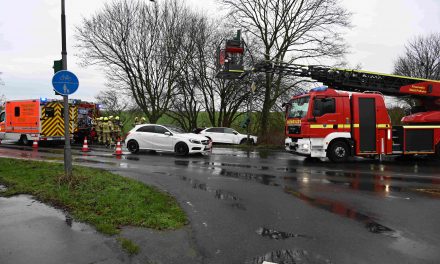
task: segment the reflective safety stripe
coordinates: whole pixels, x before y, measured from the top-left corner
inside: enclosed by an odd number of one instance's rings
[[[389,124],[378,124],[377,123],[376,128],[381,128],[386,129],[384,128],[389,128],[392,126]],[[361,126],[358,124],[353,124],[353,128],[358,128]]]
[[[420,125],[422,126],[403,126],[404,129],[431,129],[440,128],[440,126],[426,126]]]
[[[350,124],[312,124],[311,123],[310,128],[315,129],[333,129],[335,125],[337,126],[337,129],[350,129],[351,127],[351,125]]]
[[[334,127],[334,125],[337,125],[337,128],[340,129],[350,129],[352,125],[349,124],[312,124],[311,123],[310,128],[329,129],[333,129]],[[389,128],[392,126],[389,124],[377,124],[376,127],[379,128],[384,129]],[[361,126],[358,124],[353,124],[353,128],[358,128]],[[440,128],[440,126],[437,127]]]
[[[390,125],[388,124],[377,124],[376,127],[379,128],[390,128]]]

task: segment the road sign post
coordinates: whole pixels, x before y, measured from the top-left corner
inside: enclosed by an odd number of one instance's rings
[[[53,77],[52,82],[54,89],[58,93],[63,96],[64,110],[65,145],[64,148],[64,158],[65,176],[69,179],[72,175],[72,159],[71,155],[70,134],[69,128],[70,118],[69,110],[68,95],[74,93],[77,89],[79,85],[78,78],[72,73],[67,71],[66,27],[65,10],[65,0],[61,0],[61,22],[62,44],[62,71],[57,72]]]
[[[64,153],[65,171],[66,177],[70,177],[72,173],[71,147],[70,144],[70,132],[69,128],[70,120],[69,106],[68,99],[68,95],[74,93],[78,89],[79,85],[78,79],[75,74],[69,71],[65,70],[61,70],[54,75],[52,79],[52,84],[54,89],[58,94],[63,95],[64,103],[64,112],[65,142]]]

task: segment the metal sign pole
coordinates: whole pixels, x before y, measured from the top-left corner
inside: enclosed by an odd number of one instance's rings
[[[64,107],[64,119],[65,139],[64,154],[64,158],[65,176],[70,178],[72,174],[72,159],[71,155],[70,134],[69,127],[70,119],[68,95],[63,95]],[[61,0],[61,15],[62,37],[62,69],[67,71],[67,60],[66,39],[66,30],[65,7],[65,0]]]

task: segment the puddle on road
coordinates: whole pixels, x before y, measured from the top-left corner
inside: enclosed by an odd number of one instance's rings
[[[321,198],[314,198],[307,196],[300,192],[296,191],[289,187],[285,187],[284,191],[314,207],[325,210],[334,214],[355,220],[364,224],[367,230],[373,233],[384,234],[393,237],[397,237],[397,232],[387,227],[380,224],[373,220],[373,218],[365,214],[359,212],[347,206],[346,204],[339,202]]]
[[[412,177],[396,176],[376,175],[372,175],[367,173],[353,172],[341,172],[329,171],[325,173],[325,175],[329,182],[339,185],[343,185],[347,186],[352,189],[357,190],[374,192],[379,193],[399,192],[415,190],[424,188],[416,188],[396,186],[400,183],[413,183],[425,185],[436,185],[440,184],[440,178],[430,177]]]
[[[286,250],[282,250],[278,250],[267,253],[265,255],[253,258],[251,261],[247,261],[246,264],[261,264],[265,262],[284,264],[307,264],[311,263],[318,264],[329,264],[333,263],[329,260],[317,254],[313,254],[305,250],[299,249]]]
[[[259,170],[268,170],[271,168],[268,166],[258,166],[245,164],[235,163],[216,162],[206,161],[198,161],[192,160],[194,161],[184,160],[175,160],[175,164],[178,165],[182,166],[199,165],[210,167],[212,166],[227,167],[235,167],[248,169],[251,168]]]
[[[76,162],[80,163],[80,162],[84,163],[99,164],[113,165],[114,166],[118,164],[114,162],[110,162],[95,160],[93,160],[81,158],[74,158],[73,161]]]
[[[19,195],[6,198],[0,197],[1,202],[5,205],[10,209],[13,208],[13,210],[19,212],[23,213],[16,216],[22,221],[22,217],[32,219],[38,216],[49,218],[54,217],[65,223],[71,230],[80,232],[93,233],[97,232],[89,225],[84,223],[74,221],[72,218],[67,212],[63,212],[62,210],[51,207],[34,199],[29,195]]]
[[[123,156],[123,159],[135,161],[139,161],[140,159],[141,158],[130,156]]]
[[[200,182],[200,181],[196,179],[192,179],[185,176],[181,176],[180,178],[181,180],[189,183],[193,189],[196,189],[206,191],[214,194],[214,198],[218,199],[219,200],[225,200],[238,201],[240,200],[234,193],[225,191],[220,189],[215,189],[208,187],[206,183]],[[237,208],[241,206],[235,206]]]
[[[262,227],[257,230],[256,231],[257,234],[263,236],[261,237],[266,237],[271,239],[280,240],[284,240],[290,238],[300,238],[298,237],[305,238],[310,238],[310,237],[305,235],[299,234],[290,233],[267,228],[263,227]]]
[[[234,178],[241,179],[248,181],[254,181],[260,183],[264,185],[276,186],[280,185],[273,180],[277,178],[277,177],[273,175],[265,174],[259,174],[243,172],[231,171],[226,170],[222,169],[219,174],[220,175],[222,176]]]

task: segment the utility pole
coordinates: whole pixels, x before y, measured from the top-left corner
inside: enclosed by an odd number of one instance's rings
[[[69,178],[72,176],[72,158],[71,154],[70,135],[69,125],[70,123],[70,112],[68,99],[68,95],[63,95],[64,107],[64,121],[65,137],[64,156],[65,177]],[[62,38],[62,70],[67,70],[67,59],[66,38],[66,29],[65,6],[65,0],[61,0],[61,16]]]

